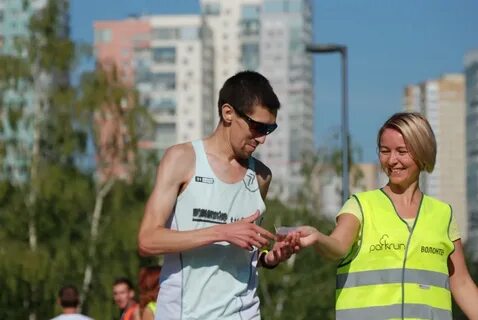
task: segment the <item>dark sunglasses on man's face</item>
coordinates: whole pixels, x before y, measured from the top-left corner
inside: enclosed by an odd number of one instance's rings
[[[234,107],[232,107],[239,116],[245,120],[248,124],[250,129],[262,135],[268,135],[274,131],[278,126],[276,123],[272,124],[269,124],[256,121],[248,116],[246,114],[239,110]]]

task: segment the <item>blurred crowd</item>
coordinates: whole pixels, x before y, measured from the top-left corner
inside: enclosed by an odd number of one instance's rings
[[[125,320],[154,320],[156,309],[156,300],[159,290],[159,278],[162,266],[158,266],[141,267],[138,278],[138,292],[131,279],[124,277],[117,278],[112,285],[112,297],[118,308],[118,316],[114,319]],[[59,290],[58,297],[58,303],[62,309],[62,313],[51,320],[91,320],[93,319],[79,312],[79,307],[81,303],[78,289],[73,285],[66,285]]]

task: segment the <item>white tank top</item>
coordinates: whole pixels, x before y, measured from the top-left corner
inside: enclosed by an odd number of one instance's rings
[[[256,293],[257,283],[257,249],[249,251],[225,242],[219,242],[209,245],[180,253],[166,254],[161,274],[160,287],[157,304],[156,320],[196,320],[236,319],[241,320],[260,319],[259,300]],[[255,170],[255,161],[251,156],[249,160],[248,169],[243,179],[235,184],[226,183],[217,178],[209,164],[202,140],[192,142],[196,156],[195,174],[184,191],[178,196],[174,211],[166,225],[171,229],[181,231],[201,229],[219,224],[231,223],[251,215],[258,209],[263,215],[265,205],[261,196]]]

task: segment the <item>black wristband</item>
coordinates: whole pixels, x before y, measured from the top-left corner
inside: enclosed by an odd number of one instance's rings
[[[261,250],[259,254],[259,261],[262,267],[268,269],[273,269],[277,267],[278,265],[279,264],[273,265],[268,265],[265,260],[265,257],[269,251],[267,250]]]

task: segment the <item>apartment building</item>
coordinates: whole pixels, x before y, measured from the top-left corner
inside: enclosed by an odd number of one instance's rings
[[[420,179],[421,188],[427,194],[440,199],[451,204],[453,208],[453,212],[459,225],[463,240],[467,240],[468,230],[468,219],[466,199],[466,156],[465,149],[466,145],[465,104],[465,80],[463,74],[446,74],[439,78],[425,81],[419,84],[406,86],[404,93],[404,110],[420,112],[425,115],[433,128],[438,146],[436,164],[434,170],[431,174],[423,173]]]
[[[272,169],[274,177],[270,187],[269,194],[282,200],[294,200],[302,184],[301,169],[303,155],[313,152],[313,101],[312,56],[305,54],[305,45],[312,42],[312,2],[307,0],[241,0],[235,1],[201,0],[201,13],[206,23],[213,31],[215,57],[215,88],[217,93],[224,80],[238,71],[247,69],[259,71],[269,79],[282,104],[277,121],[280,128],[267,138],[267,142],[257,150],[256,155]]]
[[[466,182],[467,186],[467,202],[469,213],[469,239],[470,247],[475,249],[471,251],[472,257],[474,261],[478,261],[478,235],[478,49],[468,51],[465,57],[465,74],[466,96],[466,158],[467,178]]]
[[[43,93],[53,84],[59,81],[65,81],[66,76],[58,74],[54,75],[43,73],[35,76],[36,90],[34,90],[32,82],[20,81],[17,89],[7,89],[2,92],[2,107],[0,111],[0,142],[3,146],[5,152],[2,163],[0,163],[0,179],[6,179],[15,184],[22,184],[28,181],[34,141],[34,126],[41,118],[44,112],[35,111],[38,107]],[[29,1],[19,0],[0,0],[0,55],[19,56],[25,57],[26,52],[18,47],[18,40],[25,39],[29,36],[29,24],[31,16],[47,6],[47,0],[33,0]],[[69,15],[68,8],[69,0],[59,0],[58,4],[61,11],[61,29],[56,31],[67,36],[69,32]]]
[[[214,56],[207,30],[204,26],[199,15],[160,15],[152,16],[131,17],[124,20],[95,22],[95,49],[97,60],[103,65],[115,66],[124,77],[125,84],[137,87],[141,97],[141,104],[147,108],[155,123],[155,127],[145,140],[139,142],[142,147],[157,150],[159,157],[163,154],[165,149],[174,144],[196,139],[212,131],[213,123],[213,115],[215,111],[212,95],[213,67],[212,63]]]
[[[161,156],[164,149],[174,144],[198,138],[211,132],[218,123],[217,99],[219,90],[226,79],[238,72],[246,69],[259,71],[270,80],[282,104],[278,117],[279,130],[267,137],[267,143],[259,148],[256,155],[271,167],[274,177],[269,194],[284,200],[293,200],[302,183],[300,172],[303,154],[313,153],[313,122],[312,57],[304,53],[306,44],[312,42],[312,9],[310,0],[240,0],[234,1],[200,0],[201,12],[196,15],[159,15],[138,17],[136,22],[149,24],[148,45],[131,51],[135,46],[131,43],[134,37],[127,36],[121,41],[130,43],[125,48],[102,40],[110,37],[114,40],[112,22],[95,22],[95,43],[98,60],[104,60],[103,52],[113,52],[118,65],[131,66],[132,71],[126,73],[135,79],[127,78],[139,90],[143,104],[148,108],[157,125],[151,136],[151,144]],[[118,25],[130,23],[131,18],[114,22]]]

